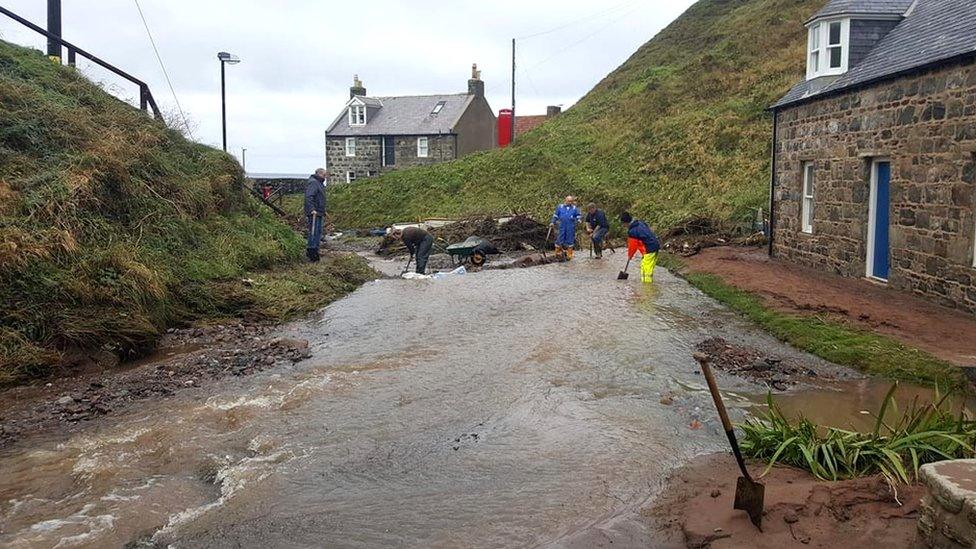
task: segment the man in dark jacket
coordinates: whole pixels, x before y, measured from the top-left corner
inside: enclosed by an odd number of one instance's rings
[[[434,240],[432,235],[420,227],[414,226],[410,226],[401,231],[399,230],[394,233],[394,237],[400,238],[410,253],[415,258],[416,274],[426,274],[426,267],[431,253]]]
[[[587,233],[591,236],[592,247],[595,257],[599,259],[602,258],[602,248],[603,242],[609,231],[609,224],[604,211],[600,209],[593,203],[589,203],[587,207],[587,215],[585,219]]]
[[[326,212],[326,203],[325,182],[328,175],[325,169],[319,168],[309,177],[304,196],[304,213],[306,217],[308,229],[307,254],[309,261],[316,262],[320,260],[319,250],[321,241],[324,219]]]
[[[627,227],[628,237],[628,262],[639,250],[642,254],[641,267],[641,280],[645,283],[653,283],[653,273],[660,248],[659,240],[647,224],[642,221],[633,219],[631,213],[625,212],[620,215],[620,222]]]

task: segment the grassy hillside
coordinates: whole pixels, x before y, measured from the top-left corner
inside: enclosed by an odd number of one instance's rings
[[[337,225],[362,226],[421,217],[523,211],[543,215],[568,192],[602,203],[615,212],[629,207],[661,228],[691,216],[706,214],[720,220],[750,219],[767,195],[771,122],[764,110],[802,76],[805,36],[802,22],[824,4],[824,0],[701,0],[641,48],[568,111],[525,136],[515,147],[478,154],[430,168],[407,170],[333,190],[330,198]]]
[[[167,325],[198,318],[242,314],[275,317],[295,312],[296,300],[319,304],[323,295],[335,296],[365,279],[367,270],[361,262],[334,258],[317,279],[304,268],[254,277],[261,283],[244,286],[240,281],[249,271],[297,262],[304,255],[302,239],[244,195],[242,170],[233,158],[221,152],[192,142],[109,95],[71,69],[50,63],[41,53],[0,42],[0,384],[49,373],[70,354],[112,353],[122,355],[150,347]]]

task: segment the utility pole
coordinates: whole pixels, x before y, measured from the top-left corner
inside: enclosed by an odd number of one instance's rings
[[[48,12],[47,11],[48,20],[47,31],[61,39],[62,33],[61,4],[61,0],[47,0],[47,4]],[[47,46],[47,54],[51,60],[59,64],[62,62],[62,47],[60,43],[49,38]]]
[[[516,73],[516,39],[512,38],[512,66],[511,89],[511,108],[512,112],[511,135],[510,142],[514,143],[515,139],[516,113],[515,109],[516,99],[516,85],[515,81]]]
[[[247,148],[242,148],[242,168],[245,172],[246,175],[246,154]]]
[[[222,128],[223,150],[225,153],[227,150],[227,133],[226,110],[226,98],[225,75],[225,64],[222,60],[220,64],[221,74],[221,88],[222,110]]]

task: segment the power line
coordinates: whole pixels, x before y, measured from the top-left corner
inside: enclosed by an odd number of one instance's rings
[[[187,132],[192,139],[193,135],[186,116],[181,106],[174,88],[158,49],[145,16],[138,0],[133,0],[136,6],[143,23],[156,57],[161,68],[178,110],[183,121]]]
[[[637,6],[636,8],[627,11],[615,18],[611,20],[605,25],[575,41],[556,51],[541,61],[532,65],[528,70],[534,69],[550,61],[560,54],[582,43],[603,31],[615,23],[622,19],[639,10],[641,6]]]
[[[515,39],[520,40],[529,39],[559,31],[582,22],[590,21],[593,19],[598,19],[629,4],[633,4],[636,0],[628,0],[602,11],[573,20],[553,28],[547,30],[518,37]]]

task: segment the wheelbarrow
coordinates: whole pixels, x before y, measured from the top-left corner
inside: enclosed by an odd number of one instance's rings
[[[462,265],[469,262],[475,266],[481,266],[485,264],[489,255],[494,255],[500,253],[490,242],[482,238],[475,236],[471,236],[464,241],[459,243],[452,244],[446,247],[446,252],[450,255],[453,265]]]

